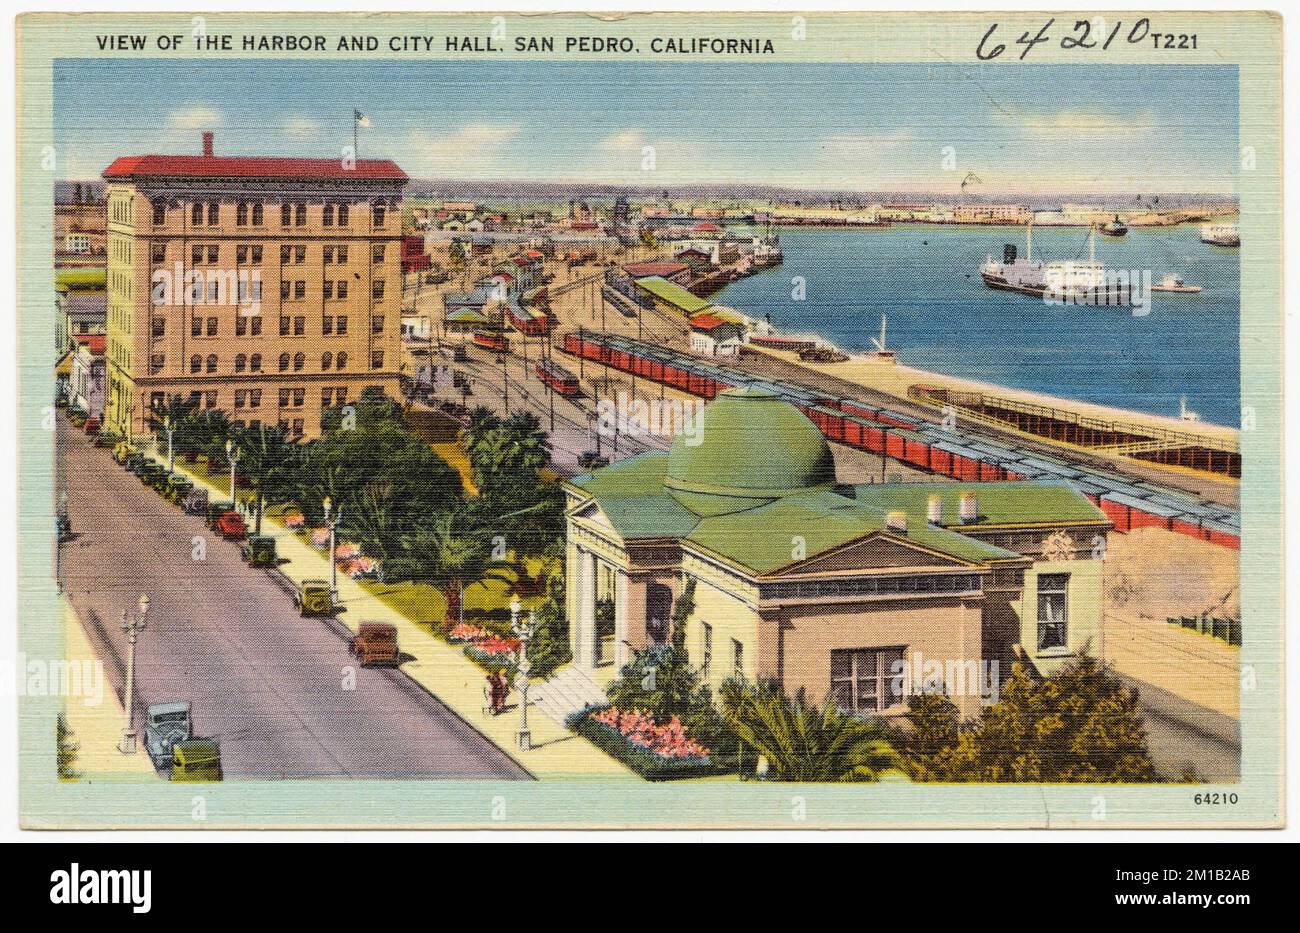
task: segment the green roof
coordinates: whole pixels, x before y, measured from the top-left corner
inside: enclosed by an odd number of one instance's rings
[[[635,280],[638,286],[655,297],[680,309],[689,315],[696,314],[710,306],[710,302],[704,300],[678,285],[658,276],[652,276]]]
[[[951,528],[962,527],[958,515],[960,494],[967,492],[976,494],[978,513],[977,521],[966,527],[977,530],[982,526],[1053,524],[1108,521],[1104,514],[1066,481],[1044,481],[964,483],[921,483],[862,485],[854,487],[859,500],[885,510],[903,510],[922,519],[927,515],[928,501],[932,495],[940,496],[943,509],[943,526]]]
[[[682,434],[672,443],[665,484],[676,491],[750,499],[771,499],[816,487],[828,487],[835,482],[834,459],[824,435],[801,411],[764,389],[727,389],[706,407],[693,435]]]
[[[473,309],[468,307],[463,307],[449,313],[445,317],[446,321],[452,323],[465,323],[482,324],[487,323],[489,319],[484,315]]]
[[[56,270],[55,281],[56,290],[73,289],[105,289],[107,278],[106,268],[101,267],[93,268],[70,268]]]

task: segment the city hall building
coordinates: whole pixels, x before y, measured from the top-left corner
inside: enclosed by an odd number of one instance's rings
[[[674,602],[694,580],[694,608],[684,625],[691,662],[714,690],[728,678],[771,679],[819,704],[829,697],[848,712],[893,715],[906,711],[905,693],[941,683],[966,716],[976,713],[993,677],[1004,680],[1016,659],[1047,675],[1077,653],[1099,648],[1106,516],[1068,484],[1029,482],[845,485],[837,482],[831,451],[821,432],[795,407],[760,389],[731,389],[705,408],[697,444],[680,435],[670,450],[632,457],[567,482],[567,604],[574,664],[598,683],[611,679],[633,651],[670,641]]]
[[[107,428],[131,436],[152,432],[150,412],[172,395],[194,400],[202,410],[221,410],[236,424],[281,426],[297,440],[318,436],[322,410],[355,400],[368,387],[399,396],[401,269],[401,197],[408,176],[390,160],[216,157],[211,133],[204,133],[202,155],[122,157],[105,169],[107,224]]]

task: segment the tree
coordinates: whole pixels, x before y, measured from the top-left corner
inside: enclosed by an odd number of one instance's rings
[[[185,398],[180,395],[168,396],[163,404],[154,406],[150,412],[150,424],[161,440],[166,440],[166,430],[164,425],[169,422],[172,427],[172,450],[174,455],[179,456],[191,455],[198,453],[194,435],[195,421],[199,402],[198,398]]]
[[[80,745],[73,740],[71,732],[63,715],[59,713],[56,722],[57,762],[57,772],[59,780],[68,781],[76,780],[81,776],[75,767]]]
[[[562,565],[548,577],[546,597],[533,615],[534,629],[528,648],[528,655],[534,677],[546,679],[558,668],[572,659],[569,641],[569,629],[566,606],[566,584]]]
[[[430,583],[441,592],[447,603],[446,623],[450,626],[463,622],[463,593],[467,587],[494,579],[510,582],[511,578],[501,570],[491,569],[491,551],[485,539],[472,528],[469,511],[463,509],[438,516],[435,520],[418,526],[402,540],[402,552],[392,573],[386,577],[390,580],[407,580]]]
[[[488,406],[478,406],[469,413],[467,425],[461,430],[459,439],[463,448],[472,461],[474,451],[480,441],[489,431],[493,430],[501,425],[501,420]]]
[[[768,762],[768,777],[779,781],[812,782],[877,781],[881,772],[897,763],[890,729],[875,719],[861,719],[841,713],[829,699],[821,708],[807,702],[801,694],[791,700],[777,683],[767,682],[756,684],[730,679],[719,690],[724,719],[742,744],[751,748]]]
[[[1034,679],[1022,665],[1016,663],[997,703],[985,708],[977,721],[952,728],[952,714],[934,701],[924,701],[918,714],[927,731],[926,745],[908,764],[917,780],[1046,783],[1146,783],[1158,779],[1147,748],[1145,728],[1137,711],[1138,691],[1126,689],[1107,665],[1085,654],[1071,661],[1048,679]]]
[[[277,505],[294,500],[300,487],[300,476],[304,461],[303,448],[288,439],[288,435],[284,428],[261,425],[251,429],[236,429],[232,431],[234,441],[240,449],[239,470],[249,479],[256,494],[255,534],[260,534],[263,514],[268,505]]]

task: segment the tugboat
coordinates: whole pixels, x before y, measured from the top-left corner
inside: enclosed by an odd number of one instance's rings
[[[1186,284],[1182,278],[1172,273],[1164,276],[1160,282],[1151,286],[1151,291],[1156,292],[1188,294],[1194,294],[1202,291],[1202,286],[1190,285]]]
[[[989,256],[980,268],[981,277],[988,288],[1015,292],[1041,298],[1053,303],[1086,305],[1127,306],[1131,303],[1129,284],[1125,281],[1109,281],[1103,264],[1095,259],[1095,226],[1089,231],[1089,260],[1085,262],[1064,261],[1052,262],[1034,261],[1032,250],[1032,223],[1026,229],[1026,257],[1018,257],[1015,244],[1005,244],[1001,263]]]
[[[1127,234],[1128,228],[1122,223],[1116,214],[1114,220],[1103,225],[1099,228],[1099,232],[1106,236],[1115,237],[1122,237]]]

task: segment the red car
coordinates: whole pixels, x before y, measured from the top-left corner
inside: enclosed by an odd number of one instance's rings
[[[377,622],[361,622],[357,635],[351,641],[351,651],[361,662],[363,666],[376,664],[397,665],[400,661],[396,627],[390,624]]]
[[[84,426],[84,431],[86,435],[94,436],[99,433],[101,426],[99,419],[93,416],[86,418]]]
[[[218,519],[214,529],[224,538],[230,540],[243,540],[246,534],[246,526],[241,516],[236,511],[225,511]]]

